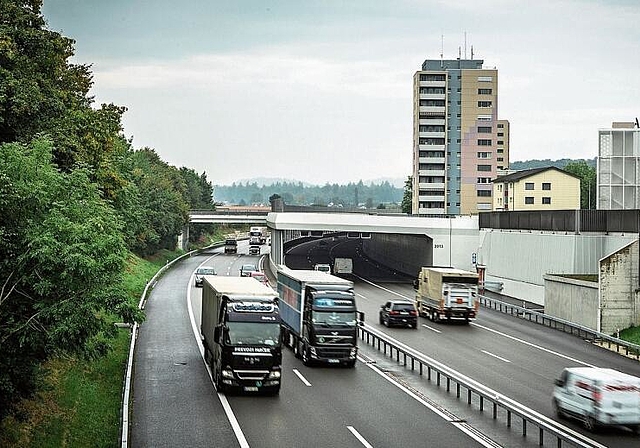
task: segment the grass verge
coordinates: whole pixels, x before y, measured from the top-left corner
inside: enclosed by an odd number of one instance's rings
[[[56,358],[43,365],[42,387],[35,397],[20,404],[18,413],[22,418],[7,417],[0,425],[0,447],[47,448],[118,447],[120,436],[120,413],[124,376],[130,341],[130,329],[119,329],[117,338],[112,342],[113,349],[105,357],[90,361],[73,358]],[[148,260],[141,259],[133,255],[129,257],[125,275],[124,286],[131,299],[137,304],[147,283],[163,265],[181,255],[182,251],[163,251]]]

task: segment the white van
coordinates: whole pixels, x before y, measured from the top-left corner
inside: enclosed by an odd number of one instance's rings
[[[627,426],[640,434],[640,378],[607,368],[582,367],[564,369],[559,379],[556,380],[553,395],[553,402],[556,413],[559,418],[569,416],[582,420],[586,428],[592,431],[598,426],[607,426],[620,425]]]

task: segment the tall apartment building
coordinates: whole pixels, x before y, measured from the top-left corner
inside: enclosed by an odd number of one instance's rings
[[[498,119],[498,69],[483,69],[483,60],[465,59],[450,60],[425,60],[420,71],[415,73],[413,90],[414,106],[413,147],[412,204],[413,215],[474,214],[492,209],[492,181],[497,175],[497,170],[509,169],[509,121]]]
[[[597,209],[640,209],[640,130],[636,122],[614,122],[611,128],[599,130],[599,151],[597,161]]]

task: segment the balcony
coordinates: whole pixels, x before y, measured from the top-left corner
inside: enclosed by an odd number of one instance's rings
[[[444,93],[439,94],[437,93],[420,93],[419,95],[419,99],[432,100],[445,100],[446,98],[446,94]]]
[[[446,106],[419,106],[419,112],[436,113],[445,114],[446,112]]]
[[[419,81],[419,86],[422,87],[441,87],[446,88],[446,81]]]
[[[445,183],[443,182],[441,183],[419,183],[418,185],[418,189],[438,189],[445,190]]]
[[[445,158],[443,157],[419,157],[419,160],[418,158],[419,163],[440,163],[444,164],[445,162]],[[444,169],[441,171],[444,172]]]

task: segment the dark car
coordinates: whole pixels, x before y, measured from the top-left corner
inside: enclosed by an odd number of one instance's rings
[[[249,254],[252,255],[260,255],[261,250],[259,245],[251,245],[249,248]]]
[[[389,327],[392,326],[409,326],[415,329],[417,326],[418,315],[414,303],[407,301],[397,300],[399,301],[389,301],[382,305],[379,314],[379,322]]]
[[[197,269],[195,273],[195,286],[197,287],[201,287],[203,286],[204,276],[207,275],[216,275],[216,270],[212,267],[206,266],[202,266],[198,268]]]
[[[257,267],[253,264],[243,264],[240,269],[240,276],[251,276],[251,272],[258,271]]]

